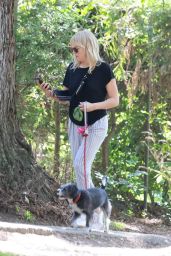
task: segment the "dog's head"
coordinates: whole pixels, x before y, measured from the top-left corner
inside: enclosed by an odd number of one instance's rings
[[[70,183],[71,184],[66,184],[61,186],[57,191],[58,198],[61,199],[72,199],[76,197],[74,196],[76,196],[78,192],[78,188],[77,188],[76,184]]]

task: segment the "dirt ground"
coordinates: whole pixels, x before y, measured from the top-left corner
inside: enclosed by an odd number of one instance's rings
[[[167,225],[163,223],[162,219],[152,218],[151,219],[147,218],[137,218],[133,217],[135,218],[130,218],[125,220],[117,219],[112,218],[110,226],[110,230],[113,231],[119,231],[139,233],[148,234],[152,234],[166,236],[171,238],[171,225]],[[84,239],[79,239],[80,235],[79,233],[79,237],[77,235],[68,236],[68,234],[67,233],[65,237],[65,235],[63,235],[65,239],[71,242],[77,241],[79,245],[80,243],[81,245],[83,240],[85,245],[87,243],[92,245],[93,246],[113,246],[114,244],[118,246],[123,246],[123,240],[121,239],[113,239],[113,237],[110,238],[109,236],[101,235],[96,236],[96,235],[92,236],[90,240],[90,236],[84,235]],[[22,223],[38,225],[42,225],[55,226],[53,221],[48,220],[44,219],[37,219],[27,220],[19,215],[12,213],[8,213],[0,212],[0,222]],[[124,246],[133,247],[135,247],[133,243],[127,240],[124,241]],[[69,224],[63,224],[63,226],[69,226]],[[147,243],[146,247],[151,247]],[[113,243],[113,240],[115,240],[115,243]]]
[[[122,214],[118,213],[117,216],[113,213],[111,219],[111,223],[110,227],[111,233],[107,234],[99,232],[92,232],[88,233],[81,230],[74,232],[71,228],[71,232],[56,232],[51,235],[26,232],[26,233],[11,231],[0,230],[0,251],[14,253],[18,255],[39,256],[63,255],[68,256],[85,255],[89,256],[98,255],[114,255],[113,253],[115,250],[115,256],[123,256],[121,255],[131,256],[136,255],[141,253],[146,256],[171,256],[171,225],[167,224],[159,217],[152,217],[152,216],[144,218],[131,217],[127,218],[122,217]],[[37,225],[54,227],[60,226],[69,227],[69,221],[71,217],[71,213],[66,204],[59,205],[55,202],[54,204],[42,205],[38,207],[34,203],[30,208],[25,204],[18,204],[14,207],[2,208],[0,210],[0,222],[2,222]],[[160,235],[164,237],[148,236],[141,236],[138,234],[149,234]],[[130,254],[128,253],[128,249],[130,250]],[[32,251],[30,252],[31,247]]]
[[[111,230],[117,231],[117,230],[130,232],[134,232],[150,234],[155,234],[162,235],[171,236],[171,223],[167,225],[163,223],[165,222],[160,218],[137,218],[135,217],[123,219],[121,218],[115,218],[114,215],[111,219],[110,231]],[[17,213],[13,211],[9,212],[1,212],[0,210],[0,221],[10,222],[15,223],[23,223],[39,225],[52,225],[52,226],[56,225],[60,226],[60,224],[55,222],[55,218],[53,218],[53,215],[48,218],[34,218],[30,219],[26,216],[21,215],[21,213]],[[69,221],[70,220],[66,219],[65,223],[61,224],[63,226],[69,226]]]
[[[94,236],[94,240],[92,239],[94,235],[83,235],[75,236],[71,240],[71,234],[66,236],[60,235],[61,234],[47,236],[31,234],[10,233],[6,232],[2,235],[0,230],[0,252],[6,252],[13,253],[17,256],[54,256],[58,255],[63,256],[105,256],[137,256],[137,254],[140,256],[171,256],[171,246],[156,246],[153,243],[153,248],[148,247],[144,248],[139,242],[135,248],[135,242],[132,237],[132,243],[134,246],[129,246],[125,243],[126,239],[124,240],[120,238],[113,240],[112,246],[106,242],[110,239],[105,236],[106,244],[102,243],[98,235]],[[7,256],[13,256],[10,254],[4,254]],[[131,245],[131,238],[127,238],[130,242]],[[96,241],[95,244],[91,241]],[[97,244],[97,237],[99,242]]]

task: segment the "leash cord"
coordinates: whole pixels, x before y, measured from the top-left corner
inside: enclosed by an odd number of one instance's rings
[[[87,189],[87,182],[86,169],[86,141],[87,137],[85,135],[84,140],[84,175],[85,185],[85,189]]]
[[[84,175],[85,185],[85,189],[87,189],[87,183],[86,168],[86,146],[88,133],[87,118],[87,102],[85,102],[84,105],[84,131],[85,129],[84,134]]]

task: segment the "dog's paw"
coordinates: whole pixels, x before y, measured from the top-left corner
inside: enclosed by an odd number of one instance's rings
[[[92,232],[92,231],[91,227],[85,227],[85,231],[88,233]]]
[[[70,226],[73,228],[77,228],[78,227],[76,223],[77,222],[72,222]]]
[[[76,228],[85,228],[85,222],[79,219],[77,219],[73,221],[72,220],[71,227]]]
[[[109,228],[105,228],[104,231],[104,233],[108,234],[109,232]]]

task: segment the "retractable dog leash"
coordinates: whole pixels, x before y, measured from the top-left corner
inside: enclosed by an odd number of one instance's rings
[[[79,126],[78,131],[84,138],[84,175],[85,185],[85,189],[87,189],[87,183],[86,168],[86,145],[88,133],[87,115],[87,102],[84,102],[84,127],[80,127]]]

